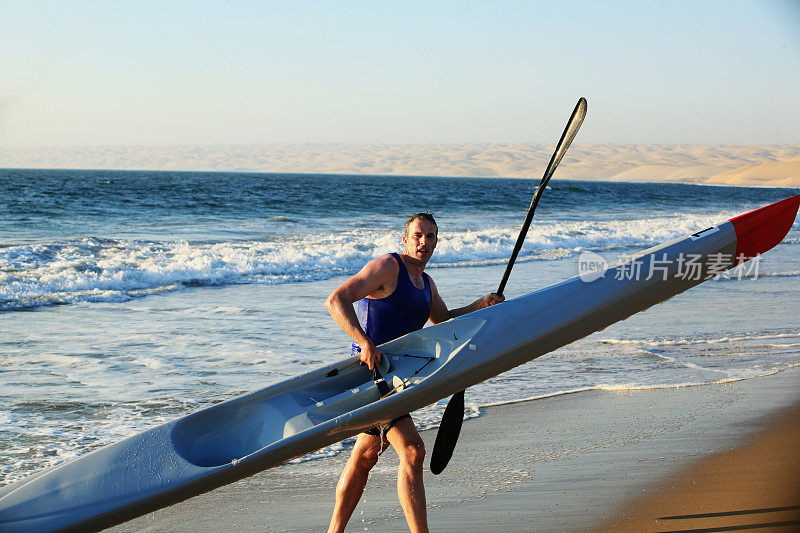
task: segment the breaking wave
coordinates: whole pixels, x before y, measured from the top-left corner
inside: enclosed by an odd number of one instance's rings
[[[326,234],[308,234],[261,240],[239,240],[219,242],[161,241],[110,239],[94,237],[46,243],[12,245],[0,248],[0,312],[79,302],[119,302],[152,294],[189,287],[240,284],[276,284],[322,280],[354,273],[369,260],[402,248],[398,236],[389,230],[358,229]],[[580,250],[649,246],[707,226],[726,215],[715,216],[667,217],[659,219],[592,222],[570,221],[531,228],[521,255],[524,260],[545,260],[566,257]],[[431,267],[503,264],[510,254],[519,229],[511,226],[442,233]]]

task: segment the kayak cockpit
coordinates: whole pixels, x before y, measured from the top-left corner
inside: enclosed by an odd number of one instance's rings
[[[234,462],[282,439],[332,418],[334,413],[343,409],[349,410],[360,407],[378,399],[379,395],[372,380],[372,374],[356,361],[345,364],[326,374],[313,373],[288,383],[269,387],[255,393],[231,400],[194,413],[179,421],[172,430],[172,438],[175,449],[182,457],[191,463],[202,467],[215,467]],[[329,407],[337,403],[341,408],[333,410]]]
[[[373,380],[372,373],[354,357],[334,367],[310,373],[292,380],[198,411],[177,422],[172,431],[173,445],[179,455],[192,464],[202,467],[216,467],[237,461],[274,443],[377,401],[381,396]],[[379,366],[382,375],[394,390],[401,390],[421,381],[442,367],[465,346],[486,321],[482,319],[451,321],[445,337],[434,335],[438,328],[427,328],[382,345],[381,349],[386,353]]]

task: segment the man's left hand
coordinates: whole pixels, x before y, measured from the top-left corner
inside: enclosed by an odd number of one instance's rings
[[[481,299],[484,306],[482,307],[488,307],[504,301],[505,297],[501,294],[495,293],[494,292],[485,296]]]

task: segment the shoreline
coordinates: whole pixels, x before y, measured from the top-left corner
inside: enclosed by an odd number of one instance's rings
[[[10,169],[76,169],[223,172],[264,172],[282,174],[331,174],[426,177],[431,176],[540,179],[553,148],[549,144],[521,143],[470,143],[409,145],[356,143],[323,144],[234,144],[230,145],[112,146],[91,146],[9,147],[0,156],[0,167]],[[800,185],[800,144],[751,145],[702,143],[662,144],[578,144],[573,146],[569,156],[560,164],[558,179],[665,183],[751,185],[793,188]]]
[[[189,174],[246,174],[286,177],[303,176],[323,176],[327,177],[348,176],[364,178],[373,177],[382,177],[422,179],[457,179],[461,180],[506,179],[537,181],[541,178],[534,174],[525,177],[517,176],[436,175],[432,174],[384,173],[372,173],[337,171],[313,171],[305,172],[298,170],[285,172],[265,170],[202,170],[168,169],[164,170],[140,168],[68,167],[41,167],[10,166],[0,167],[0,171],[34,171],[55,172],[59,171],[76,172],[139,172],[143,173],[158,172]],[[800,183],[784,183],[734,182],[670,179],[642,177],[629,179],[612,177],[583,177],[570,176],[558,178],[562,181],[568,181],[598,183],[645,184],[670,184],[690,186],[771,189],[799,189]]]
[[[757,435],[761,435],[791,406],[800,413],[800,367],[771,375],[737,382],[680,389],[654,389],[630,391],[590,391],[486,408],[483,416],[466,420],[452,462],[440,477],[425,473],[431,531],[452,531],[481,528],[503,531],[526,530],[576,531],[600,527],[632,509],[642,496],[657,492],[668,479],[699,461],[745,446]],[[318,531],[327,528],[336,482],[348,452],[333,457],[284,465],[117,526],[110,531]],[[362,499],[347,530],[407,531],[395,492],[396,455],[389,449],[373,471]],[[436,430],[420,432],[430,454]]]

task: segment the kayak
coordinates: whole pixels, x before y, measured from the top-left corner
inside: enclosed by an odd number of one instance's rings
[[[714,226],[649,249],[618,262],[485,309],[416,331],[381,345],[380,380],[353,356],[285,381],[193,413],[79,457],[0,488],[0,531],[52,531],[98,529],[111,526],[286,462],[430,404],[604,328],[682,292],[774,247],[785,237],[797,215],[800,196],[794,196]]]

